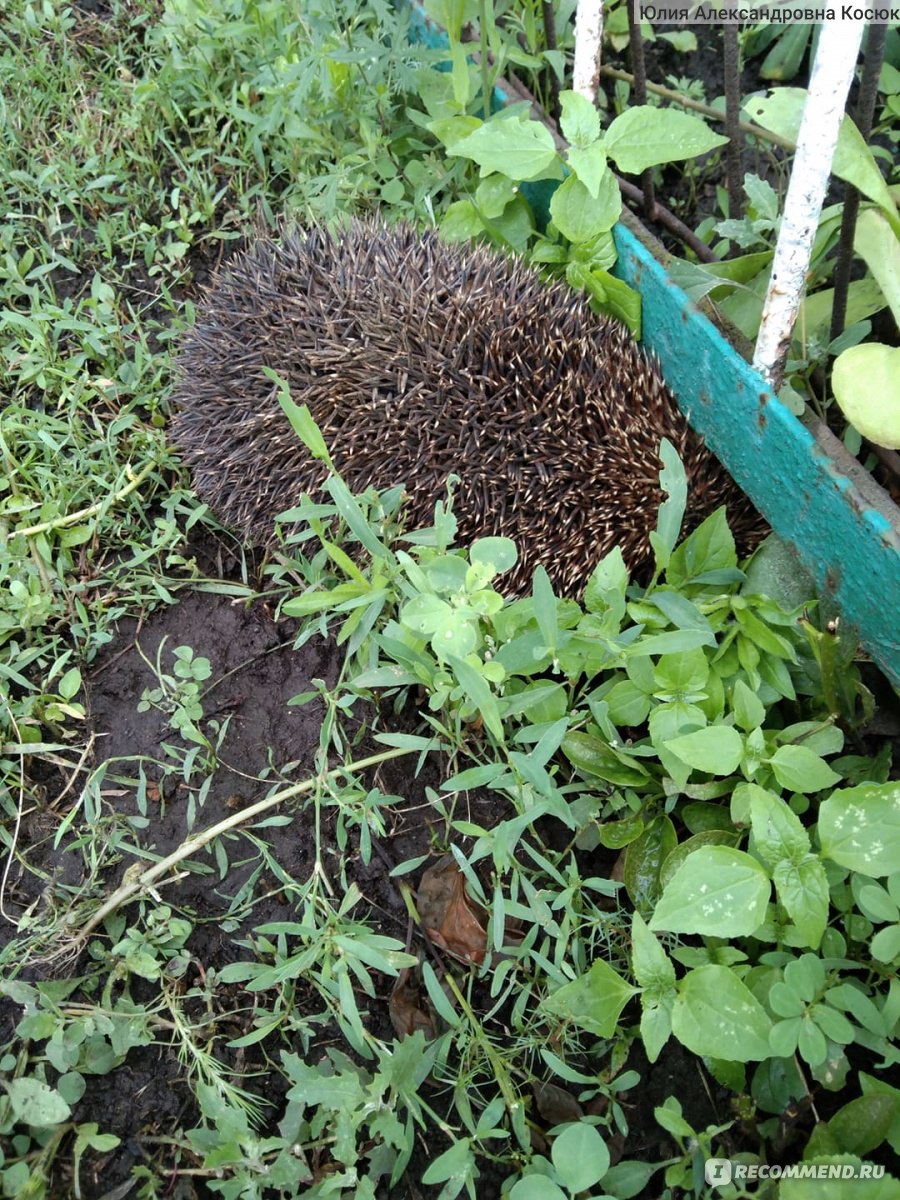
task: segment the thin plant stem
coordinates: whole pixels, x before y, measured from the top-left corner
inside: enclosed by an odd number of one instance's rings
[[[309,779],[278,792],[228,817],[187,839],[173,852],[149,868],[130,877],[128,871],[121,885],[101,905],[81,928],[72,933],[71,927],[65,932],[72,940],[62,951],[68,955],[76,952],[95,928],[110,914],[139,895],[143,894],[175,866],[193,855],[220,836],[286,801],[314,790],[323,779],[333,779],[346,774],[354,774],[386,761],[404,756],[422,748],[394,748],[352,763],[333,768],[322,776]]]
[[[682,95],[673,90],[649,81],[644,81],[647,91],[666,99],[685,108],[700,113],[719,122],[726,120],[725,114],[711,106]],[[773,133],[758,125],[743,121],[738,123],[738,128],[743,132],[761,140],[792,152],[796,149],[794,143]],[[625,82],[634,86],[634,76],[629,72],[603,65],[599,72],[605,77]]]
[[[118,503],[139,487],[158,464],[154,458],[135,476],[130,466],[126,466],[126,474],[131,481],[112,495],[84,509],[29,527],[14,530],[6,535],[7,540],[20,536],[34,536],[71,525],[81,520],[97,515],[113,505]]]

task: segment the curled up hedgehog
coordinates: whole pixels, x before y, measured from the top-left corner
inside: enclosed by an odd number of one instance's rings
[[[453,498],[460,545],[485,535],[507,535],[519,546],[519,563],[499,584],[509,594],[528,592],[533,569],[542,562],[559,594],[578,597],[598,560],[617,544],[638,578],[653,563],[649,540],[661,499],[659,441],[668,437],[685,463],[690,488],[686,528],[693,528],[716,508],[728,503],[733,526],[750,534],[759,520],[724,469],[689,427],[660,376],[624,327],[591,311],[585,298],[561,283],[546,284],[534,269],[489,250],[444,244],[435,234],[368,218],[332,234],[320,228],[260,238],[217,275],[197,308],[197,320],[179,351],[174,438],[190,468],[196,490],[218,515],[260,544],[274,543],[274,517],[321,487],[326,468],[312,459],[289,425],[264,366],[288,380],[295,402],[307,405],[325,437],[335,464],[353,491],[405,484],[407,528],[429,525],[450,473],[461,477]]]

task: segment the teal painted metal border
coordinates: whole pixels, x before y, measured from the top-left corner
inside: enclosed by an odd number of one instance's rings
[[[657,356],[665,378],[689,420],[779,536],[791,545],[823,594],[832,599],[846,621],[856,628],[864,646],[894,683],[900,685],[900,511],[824,427],[814,435],[790,413],[713,324],[697,310],[648,249],[621,223],[614,231],[619,257],[614,273],[643,294],[642,343]],[[411,35],[432,48],[447,47],[446,35],[414,1],[411,7]],[[501,87],[494,90],[498,107],[514,99]]]
[[[641,292],[643,300],[643,343],[658,357],[663,374],[690,421],[780,537],[791,544],[825,596],[831,597],[847,621],[856,627],[867,650],[893,680],[900,684],[900,512],[833,437],[832,453],[781,404],[762,379],[668,277],[664,269],[629,230],[619,224],[614,233],[620,257],[614,273]]]

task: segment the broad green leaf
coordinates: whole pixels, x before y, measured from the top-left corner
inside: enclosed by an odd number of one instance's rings
[[[575,91],[566,90],[560,93],[561,120],[560,125],[563,136],[572,144],[584,147],[597,140],[600,134],[600,120],[598,110],[590,100]]]
[[[823,864],[817,856],[810,854],[797,864],[784,860],[778,863],[773,870],[773,880],[779,900],[809,947],[814,949],[818,947],[827,925],[829,905],[829,887]]]
[[[623,870],[623,877],[627,893],[635,908],[643,912],[649,911],[659,895],[659,877],[662,864],[677,844],[677,836],[671,819],[666,816],[657,816],[647,827],[641,835],[627,846]]]
[[[500,172],[516,181],[533,180],[545,175],[558,157],[553,138],[548,129],[540,122],[521,117],[491,120],[447,148],[447,154],[470,158],[479,164],[484,175]]]
[[[768,761],[779,784],[787,790],[803,793],[811,793],[823,790],[839,782],[841,777],[831,769],[823,759],[807,747],[798,745],[780,746]]]
[[[781,798],[755,784],[749,784],[747,790],[749,794],[752,829],[756,850],[771,869],[782,860],[801,861],[810,850],[809,836],[795,813]]]
[[[604,822],[599,828],[599,839],[601,844],[611,849],[622,849],[638,838],[644,832],[644,823],[640,814],[632,814],[631,816],[615,821]]]
[[[47,1128],[65,1121],[70,1115],[71,1111],[69,1106],[58,1091],[41,1081],[31,1077],[25,1076],[10,1080],[6,1086],[6,1090],[11,1107],[17,1121],[38,1128]]]
[[[482,235],[485,230],[484,222],[474,204],[471,200],[466,199],[453,202],[448,208],[441,220],[440,229],[442,238],[451,243],[468,242]]]
[[[738,679],[734,686],[732,699],[736,723],[747,733],[760,726],[765,718],[765,706],[756,694],[747,685],[743,680]]]
[[[644,105],[631,107],[614,119],[601,140],[606,152],[625,174],[639,174],[648,167],[695,157],[727,143],[726,138],[713,132],[701,118],[673,109],[664,109]]]
[[[737,730],[730,726],[714,725],[667,741],[664,746],[690,767],[710,774],[724,776],[732,774],[740,763],[743,753],[743,740]]]
[[[493,566],[496,572],[500,573],[509,569],[517,563],[518,553],[515,542],[505,537],[483,537],[475,540],[471,545],[469,555],[471,562],[481,562]]]
[[[698,849],[704,846],[721,845],[734,847],[740,839],[740,834],[731,826],[729,829],[716,828],[704,830],[679,843],[663,862],[660,872],[660,886],[664,889],[682,866],[686,859]]]
[[[697,647],[681,654],[662,656],[654,669],[654,677],[657,688],[657,694],[662,694],[666,700],[703,690],[709,675],[709,662],[701,647]]]
[[[900,327],[900,238],[880,211],[866,208],[858,217],[854,240],[854,249],[865,261],[870,271],[876,280],[890,306],[896,324]]]
[[[650,929],[734,938],[751,934],[763,924],[771,890],[769,878],[758,862],[748,854],[725,846],[703,846],[690,855],[665,888],[649,924]]]
[[[573,243],[589,242],[613,227],[621,212],[621,196],[614,177],[610,171],[600,182],[597,197],[592,195],[585,183],[573,175],[569,176],[554,193],[550,201],[550,213],[554,223],[562,235]]]
[[[475,1164],[474,1155],[468,1138],[461,1138],[431,1163],[422,1176],[422,1182],[427,1185],[436,1184],[446,1181],[463,1181],[472,1176]]]
[[[647,1187],[650,1177],[664,1164],[633,1161],[623,1161],[610,1168],[604,1178],[604,1193],[618,1200],[632,1200],[636,1197],[650,1194]]]
[[[900,1101],[895,1096],[885,1093],[870,1092],[851,1101],[840,1109],[828,1120],[826,1128],[818,1135],[818,1127],[810,1141],[808,1152],[811,1157],[819,1152],[830,1153],[848,1153],[862,1157],[874,1150],[888,1137],[894,1120],[900,1111]],[[816,1133],[825,1143],[820,1151],[816,1143]]]
[[[72,667],[67,670],[60,679],[57,685],[59,695],[68,700],[74,699],[81,687],[81,673],[77,667]]]
[[[671,1035],[672,1031],[672,1009],[674,1001],[674,988],[672,999],[658,1002],[642,1002],[640,1029],[641,1038],[648,1061],[654,1063]]]
[[[881,171],[861,134],[849,116],[844,116],[832,165],[832,173],[855,186],[865,195],[876,202],[885,212],[894,229],[900,234],[900,222],[895,204]],[[779,136],[796,144],[807,97],[805,89],[778,87],[767,97],[752,96],[745,103],[744,108],[750,119]]]
[[[675,588],[686,582],[695,582],[715,573],[730,572],[734,575],[734,582],[739,581],[741,577],[737,572],[737,557],[734,539],[727,522],[726,509],[720,508],[703,521],[673,552],[666,573],[667,582]]]
[[[599,737],[581,732],[574,732],[567,735],[562,744],[562,750],[567,759],[582,773],[595,776],[620,786],[642,786],[648,782],[649,776],[638,760],[629,760],[626,755],[620,755]]]
[[[765,1011],[747,987],[729,968],[718,965],[706,965],[690,971],[680,983],[672,1014],[673,1034],[694,1054],[732,1061],[764,1060],[770,1056],[769,1037],[771,1022]]]
[[[588,1190],[601,1180],[610,1166],[610,1155],[607,1147],[596,1127],[585,1123],[569,1124],[553,1141],[551,1157],[558,1176],[572,1195]]]
[[[845,867],[868,876],[877,877],[895,872],[900,861],[900,782],[893,781],[885,784],[864,784],[834,792],[819,808],[818,830],[822,855]]]
[[[873,957],[880,962],[891,963],[896,959],[900,958],[900,924],[895,924],[881,929],[874,936],[870,944],[870,949]]]
[[[672,963],[659,941],[651,931],[639,913],[635,912],[632,919],[632,968],[638,984],[645,989],[663,989],[675,986],[675,973]]]
[[[585,974],[565,985],[543,1000],[541,1007],[546,1011],[604,1038],[611,1038],[615,1032],[619,1016],[631,997],[638,991],[626,982],[616,971],[602,960],[596,960]]]
[[[851,347],[842,352],[834,362],[832,382],[835,397],[843,413],[860,434],[879,445],[892,449],[900,448],[900,348],[871,342]]]
[[[584,595],[584,606],[589,613],[600,615],[612,611],[619,621],[625,612],[625,595],[629,580],[629,575],[620,547],[615,547],[595,567],[587,583]]]

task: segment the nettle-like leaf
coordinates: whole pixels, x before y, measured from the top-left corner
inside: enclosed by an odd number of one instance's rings
[[[542,123],[521,116],[488,121],[466,136],[448,146],[447,154],[473,159],[480,166],[484,175],[499,172],[517,181],[527,181],[545,177],[559,160],[553,137]],[[561,171],[555,172],[555,177],[560,177]]]
[[[743,738],[732,726],[715,725],[665,741],[665,747],[690,767],[713,775],[726,776],[732,774],[740,763],[744,749]]]
[[[696,1054],[731,1061],[763,1060],[770,1056],[769,1039],[771,1021],[763,1008],[746,985],[727,967],[712,964],[691,970],[680,983],[672,1014],[673,1033],[687,1048]]]
[[[865,784],[836,791],[820,805],[818,829],[822,855],[843,866],[867,876],[877,877],[892,874],[900,860],[900,782],[894,781],[884,784]]]
[[[748,854],[726,846],[703,846],[689,855],[665,888],[649,924],[650,929],[730,938],[752,934],[764,923],[771,890],[769,878],[762,866]]]
[[[639,174],[649,167],[696,157],[727,143],[727,138],[713,132],[701,118],[683,112],[644,105],[630,108],[614,119],[602,138],[603,148],[625,174]]]
[[[620,191],[611,173],[598,182],[596,195],[592,194],[586,183],[574,176],[569,176],[554,193],[550,201],[550,213],[554,223],[562,235],[573,243],[590,242],[612,228],[621,213],[622,203]]]
[[[596,960],[588,971],[577,979],[564,985],[541,1002],[543,1010],[605,1038],[613,1037],[619,1016],[630,998],[637,993],[637,989],[628,984],[616,971],[602,960]]]

